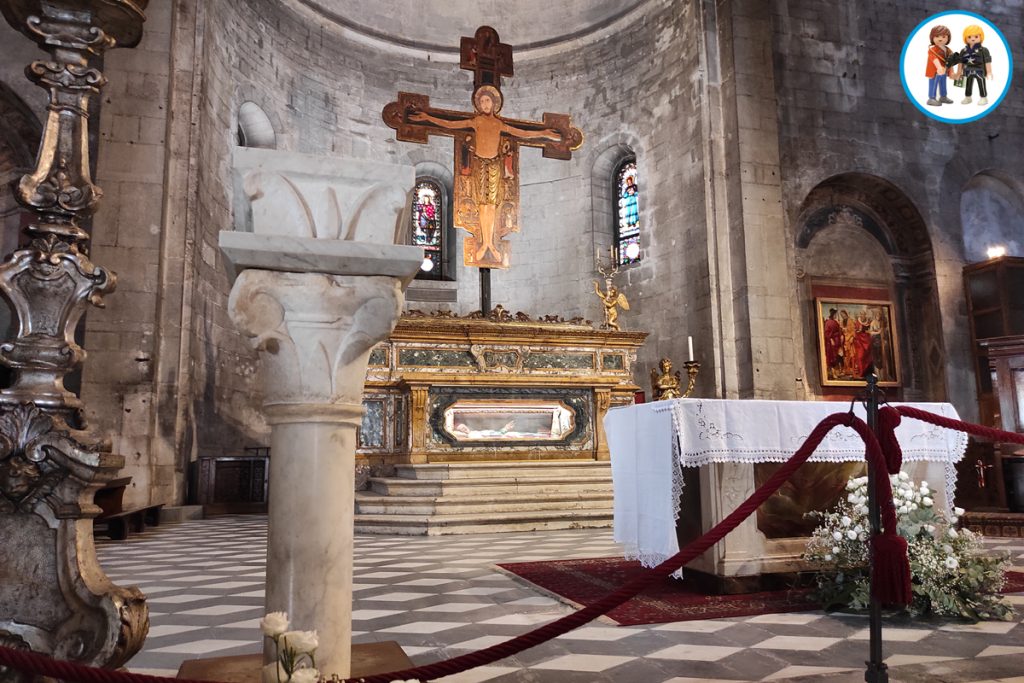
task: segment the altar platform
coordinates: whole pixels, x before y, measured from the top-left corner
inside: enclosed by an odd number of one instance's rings
[[[609,408],[632,404],[638,387],[631,380],[637,351],[647,333],[600,330],[582,319],[566,320],[553,316],[535,319],[497,307],[488,318],[412,312],[402,317],[390,337],[371,351],[363,403],[366,411],[358,434],[357,479],[367,490],[357,492],[356,531],[373,533],[440,534],[611,526],[611,476],[603,420]]]
[[[611,452],[614,493],[614,538],[623,545],[625,556],[652,567],[676,553],[685,544],[710,529],[741,504],[783,462],[795,452],[815,426],[828,414],[847,411],[849,404],[831,402],[683,399],[623,407],[610,411],[605,422]],[[848,477],[863,474],[864,444],[853,430],[843,427],[833,430],[796,476],[732,533],[687,567],[717,578],[716,586],[723,592],[741,591],[752,583],[744,578],[798,572],[805,568],[800,558],[815,522],[804,517],[804,512],[827,509],[843,494]],[[904,453],[904,470],[916,480],[927,480],[936,492],[936,505],[951,507],[956,481],[956,465],[966,449],[967,436],[913,420],[903,420],[896,432]],[[955,418],[956,410],[946,403],[913,403],[908,405]],[[863,418],[864,408],[857,404],[854,411]]]

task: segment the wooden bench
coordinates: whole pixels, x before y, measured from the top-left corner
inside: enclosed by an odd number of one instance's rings
[[[131,476],[111,481],[96,493],[93,501],[102,511],[94,520],[94,533],[97,523],[105,525],[103,531],[112,540],[125,540],[131,532],[142,532],[147,525],[156,527],[159,523],[159,514],[163,504],[136,507],[131,509],[125,509],[123,503],[124,492],[132,480]]]

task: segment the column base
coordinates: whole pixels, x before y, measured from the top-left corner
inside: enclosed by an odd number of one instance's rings
[[[178,679],[214,681],[222,683],[252,683],[260,681],[263,662],[261,653],[221,657],[186,660],[180,666],[177,675]],[[352,645],[351,677],[367,676],[410,668],[414,665],[396,641],[387,641]],[[322,672],[328,677],[333,672]]]

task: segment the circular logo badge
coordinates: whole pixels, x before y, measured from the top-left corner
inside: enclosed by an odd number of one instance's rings
[[[1012,55],[1005,37],[995,25],[979,14],[963,11],[949,11],[933,15],[918,25],[905,41],[901,56],[901,81],[907,97],[925,115],[943,122],[959,124],[977,120],[992,112],[1004,98],[1010,86],[1013,68]]]

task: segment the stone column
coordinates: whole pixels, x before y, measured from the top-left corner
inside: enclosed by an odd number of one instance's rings
[[[7,0],[0,4],[4,19],[49,53],[49,58],[31,63],[25,73],[49,94],[49,105],[35,169],[18,180],[15,197],[33,216],[25,232],[29,242],[0,264],[0,290],[18,316],[18,332],[0,346],[0,361],[14,372],[13,385],[0,391],[0,643],[95,666],[118,668],[140,649],[149,627],[144,595],[138,589],[113,586],[96,560],[91,523],[100,511],[93,501],[95,492],[114,477],[125,461],[85,425],[81,401],[64,387],[64,377],[82,363],[86,353],[74,340],[74,329],[88,305],[103,306],[103,296],[114,289],[116,276],[91,262],[87,254],[88,233],[83,227],[103,195],[90,176],[88,129],[90,106],[107,80],[93,65],[104,51],[116,46],[133,47],[140,41],[147,0]],[[0,681],[14,676],[0,667]]]
[[[253,340],[259,352],[265,415],[272,429],[271,448],[268,555],[266,610],[288,612],[294,628],[319,631],[318,665],[325,673],[348,676],[350,666],[355,433],[362,417],[362,391],[370,349],[390,333],[401,313],[403,281],[396,277],[355,276],[246,270],[237,278],[229,302],[229,313],[240,330]],[[414,273],[423,256],[415,249],[409,270]]]
[[[220,246],[237,276],[229,300],[229,315],[259,352],[265,416],[271,427],[270,490],[266,610],[288,612],[294,629],[318,631],[317,667],[326,675],[350,676],[355,439],[363,412],[362,395],[370,350],[389,335],[403,310],[403,292],[423,261],[423,249],[392,244],[407,220],[406,209],[415,176],[411,167],[262,150],[240,150],[235,154],[237,231],[221,232]],[[274,648],[267,639],[264,660],[271,660]]]

